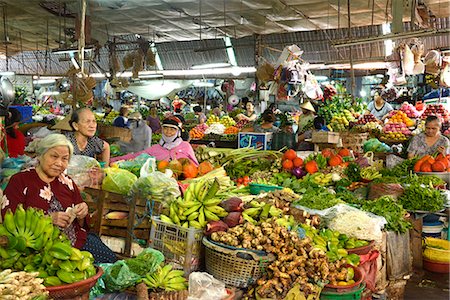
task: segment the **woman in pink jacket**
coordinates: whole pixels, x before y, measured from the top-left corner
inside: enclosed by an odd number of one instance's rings
[[[170,161],[175,159],[186,158],[190,159],[195,165],[199,165],[191,145],[187,142],[182,140],[181,135],[181,121],[176,117],[171,116],[165,119],[162,124],[162,137],[159,144],[151,146],[151,147],[139,152],[129,154],[111,159],[111,162],[122,160],[128,160],[133,159],[141,154],[146,153],[156,158],[156,160],[165,160]]]

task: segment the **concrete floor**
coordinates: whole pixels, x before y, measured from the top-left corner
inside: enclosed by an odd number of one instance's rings
[[[434,273],[423,270],[415,270],[414,274],[411,277],[408,281],[405,288],[404,299],[407,300],[446,300],[450,299],[449,284],[449,274]]]

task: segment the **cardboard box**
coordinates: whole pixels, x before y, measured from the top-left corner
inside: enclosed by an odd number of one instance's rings
[[[271,149],[271,145],[272,137],[273,133],[261,133],[249,132],[245,132],[243,133],[239,133],[238,136],[238,148],[241,148],[250,147],[262,150],[269,150]]]

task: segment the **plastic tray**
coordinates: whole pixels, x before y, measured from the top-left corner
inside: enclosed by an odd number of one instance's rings
[[[249,186],[250,192],[252,195],[256,195],[262,192],[269,192],[275,190],[280,190],[284,188],[280,186],[263,184],[250,183]]]

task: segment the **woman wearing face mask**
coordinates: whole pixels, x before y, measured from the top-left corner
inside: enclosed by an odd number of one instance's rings
[[[134,112],[130,114],[128,123],[131,130],[132,136],[130,142],[118,142],[120,148],[123,153],[132,153],[144,150],[151,146],[152,136],[152,131],[151,129],[142,118],[142,115],[138,112]]]
[[[109,164],[110,152],[109,144],[95,135],[97,128],[97,123],[93,112],[87,108],[83,108],[73,112],[69,123],[74,131],[66,134],[67,137],[73,145],[75,155],[82,155],[95,158],[99,161]]]
[[[163,120],[162,127],[162,137],[159,144],[151,146],[151,147],[139,152],[118,157],[111,159],[111,162],[122,160],[128,160],[133,159],[141,154],[145,153],[155,157],[158,160],[165,160],[169,161],[174,159],[187,158],[192,161],[195,165],[199,165],[191,145],[187,142],[182,140],[181,135],[181,121],[176,117],[171,116]]]

